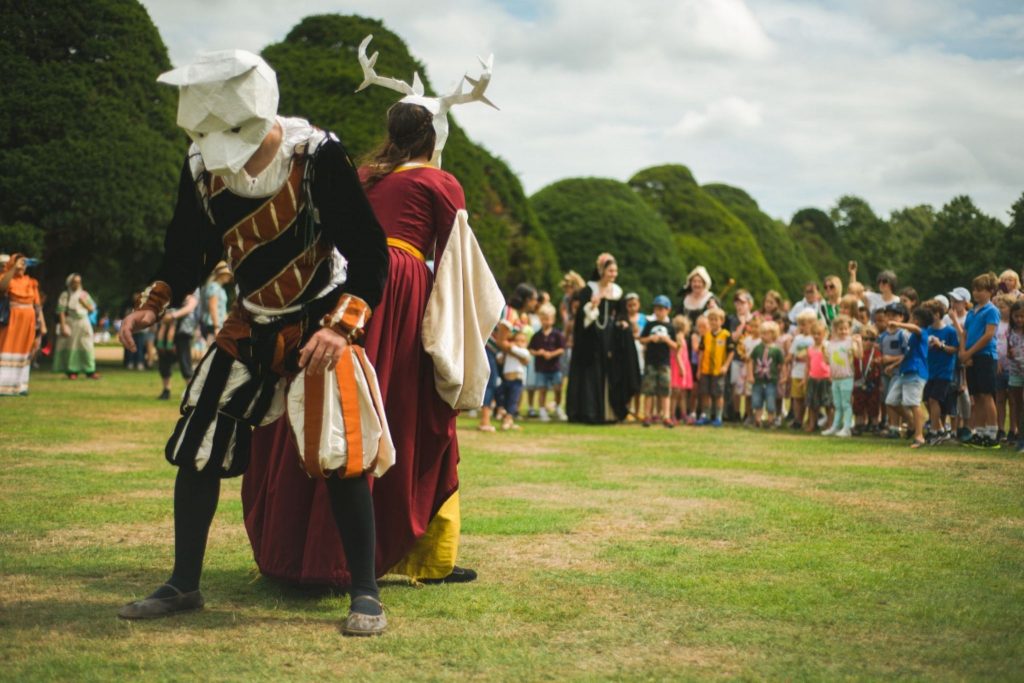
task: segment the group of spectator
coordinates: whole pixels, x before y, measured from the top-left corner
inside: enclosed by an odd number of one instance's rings
[[[750,292],[741,288],[731,294],[732,312],[727,312],[706,268],[691,270],[675,303],[664,293],[654,296],[646,313],[638,294],[624,292],[616,283],[619,267],[612,254],[600,254],[590,281],[571,270],[563,276],[559,301],[525,283],[516,287],[487,346],[492,375],[480,414],[480,430],[495,431],[492,414],[502,429],[516,429],[521,406],[529,418],[596,423],[639,422],[644,426],[711,425],[733,420],[756,428],[789,428],[842,438],[869,433],[910,440],[913,448],[958,440],[974,447],[995,448],[1008,443],[1024,451],[1024,295],[1017,272],[985,273],[925,300],[911,287],[899,288],[895,272],[879,272],[872,290],[859,281],[856,261],[849,264],[847,282],[835,275],[805,285],[802,299],[792,305],[776,291],[765,291],[759,306]],[[206,285],[187,296],[180,307],[168,310],[157,326],[137,334],[135,354],[125,353],[125,367],[142,370],[157,364],[163,384],[159,399],[169,399],[173,366],[188,380],[196,357],[213,339],[226,317],[231,270],[219,263]],[[25,271],[31,261],[17,255],[4,261],[0,288],[7,310],[0,310],[0,335],[5,349],[2,393],[27,394],[29,364],[48,334],[37,284]],[[92,320],[97,308],[78,274],[71,274],[57,304],[53,369],[74,380],[80,375],[96,379]]]
[[[96,300],[85,288],[81,274],[73,273],[67,275],[49,326],[43,310],[45,296],[30,270],[41,267],[38,261],[19,254],[0,254],[0,395],[24,396],[28,394],[31,369],[39,367],[38,358],[52,358],[52,370],[73,381],[83,377],[95,380],[101,379],[96,367],[95,344],[109,341],[111,329],[117,330],[121,321],[100,313]],[[205,285],[186,297],[181,307],[167,311],[157,326],[138,332],[135,336],[137,351],[125,351],[124,367],[142,371],[157,366],[163,383],[160,399],[171,399],[170,385],[173,368],[177,365],[183,378],[187,380],[192,376],[194,362],[211,342],[226,318],[229,298],[225,287],[233,280],[230,269],[222,262],[217,266]],[[132,295],[124,311],[132,311],[141,292]]]
[[[891,438],[907,438],[914,449],[956,440],[982,449],[1008,444],[1023,451],[1022,410],[1024,403],[1024,297],[1018,272],[985,273],[924,300],[912,287],[900,287],[895,272],[879,272],[872,289],[859,281],[856,261],[849,264],[846,282],[835,274],[805,285],[802,299],[791,306],[777,291],[764,292],[759,306],[749,290],[737,289],[731,295],[732,312],[727,312],[705,268],[694,268],[675,302],[664,292],[654,297],[646,313],[637,293],[624,293],[615,283],[619,268],[611,254],[601,254],[589,282],[570,270],[562,280],[562,296],[556,308],[549,295],[524,284],[516,289],[489,344],[493,381],[485,399],[480,428],[492,432],[492,411],[503,429],[516,429],[520,408],[542,421],[558,419],[582,422],[638,422],[645,426],[710,425],[733,421],[755,428],[787,428],[841,438],[871,433]]]

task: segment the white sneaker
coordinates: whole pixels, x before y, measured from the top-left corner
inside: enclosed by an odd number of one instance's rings
[[[834,426],[829,428],[822,431],[821,434],[823,436],[832,436],[837,434],[839,430]]]
[[[567,414],[563,410],[560,405],[555,411],[557,419],[563,422],[567,422],[568,420]]]
[[[839,438],[852,438],[852,433],[850,429],[845,427],[835,433],[835,436]]]
[[[540,408],[538,418],[540,422],[549,422],[552,421],[546,408]]]
[[[822,415],[818,421],[817,424],[818,428],[823,427],[827,424],[828,419],[828,415]]]

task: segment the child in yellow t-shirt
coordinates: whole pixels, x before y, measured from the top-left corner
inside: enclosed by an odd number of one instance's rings
[[[710,425],[721,427],[727,373],[735,353],[735,345],[729,332],[723,326],[726,317],[722,310],[715,308],[706,313],[709,329],[703,336],[700,343],[701,358],[698,368],[698,379],[702,401],[702,414],[696,425]],[[708,414],[714,401],[714,419],[709,419]]]

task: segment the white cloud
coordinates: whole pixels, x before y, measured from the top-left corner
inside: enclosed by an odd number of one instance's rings
[[[693,111],[688,112],[667,132],[671,135],[692,136],[697,135],[721,135],[758,127],[762,120],[760,105],[735,97],[729,97],[709,104],[704,110],[699,112]]]
[[[475,56],[495,52],[494,80],[488,93],[502,111],[475,105],[460,107],[454,114],[470,135],[511,164],[530,193],[565,176],[594,175],[626,179],[647,165],[686,163],[701,182],[720,181],[745,188],[769,213],[784,218],[805,205],[828,207],[840,194],[860,194],[880,212],[925,202],[940,205],[957,194],[971,194],[983,209],[1001,217],[1024,188],[1022,119],[1024,102],[1024,41],[1012,42],[1024,28],[1024,12],[983,13],[969,0],[890,0],[813,2],[806,0],[646,0],[600,5],[584,0],[548,0],[531,13],[510,14],[498,0],[305,0],[300,6],[268,0],[144,0],[171,51],[172,61],[183,64],[200,48],[241,47],[256,51],[280,39],[305,16],[333,11],[379,17],[405,40],[439,90],[476,66]],[[992,35],[1016,52],[973,58],[949,42],[965,36],[976,42]]]

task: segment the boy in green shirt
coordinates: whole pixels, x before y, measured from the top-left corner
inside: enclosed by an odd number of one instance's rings
[[[755,426],[774,426],[780,371],[785,360],[783,352],[776,344],[780,332],[778,324],[770,320],[762,324],[760,330],[761,342],[752,351],[746,362],[747,381],[751,388],[751,405],[753,412]]]

